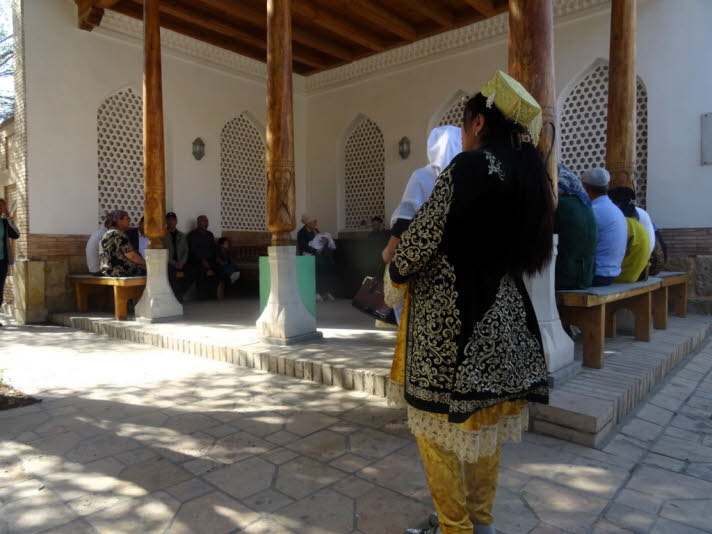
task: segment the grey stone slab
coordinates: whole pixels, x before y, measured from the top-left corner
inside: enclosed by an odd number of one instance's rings
[[[653,442],[663,431],[663,427],[657,424],[653,423],[638,418],[634,418],[624,425],[620,431],[623,434],[645,442]]]
[[[349,435],[350,451],[355,454],[367,458],[376,459],[381,458],[398,449],[407,445],[408,441],[392,436],[392,435],[369,428],[357,433]]]
[[[227,534],[238,529],[243,529],[260,518],[258,513],[224,494],[217,492],[211,493],[197,498],[183,505],[180,509],[166,534],[192,534],[198,532],[202,532],[214,534]]]
[[[129,500],[87,516],[86,521],[100,534],[115,534],[119,532],[140,532],[144,534],[162,534],[171,522],[180,505],[175,499],[162,492],[157,493],[136,499]]]
[[[683,461],[654,453],[649,453],[643,458],[642,462],[646,464],[652,465],[675,472],[682,472],[687,464]]]
[[[425,475],[419,461],[415,462],[410,458],[395,454],[391,454],[385,458],[360,470],[358,476],[380,486],[390,489],[408,497],[428,501],[430,497],[430,493]]]
[[[636,417],[658,425],[667,425],[670,421],[674,414],[674,412],[656,406],[651,404],[644,404],[636,414]]]
[[[702,530],[686,525],[669,520],[664,518],[660,518],[655,525],[650,534],[709,534],[710,530]]]
[[[186,480],[173,486],[166,488],[166,492],[182,503],[203,495],[209,493],[214,488],[199,478],[191,478],[193,479]]]
[[[695,443],[691,443],[687,440],[674,438],[669,436],[663,436],[651,449],[653,452],[681,460],[692,462],[712,462],[712,447],[706,447]]]
[[[523,501],[517,493],[506,488],[500,487],[497,491],[496,497],[493,509],[493,515],[496,519],[496,523],[497,529],[508,534],[528,534],[533,528],[538,526],[540,522],[536,515],[531,510]]]
[[[330,485],[346,476],[346,474],[309,458],[300,456],[280,466],[274,486],[278,490],[287,495],[295,499],[300,499],[326,486]]]
[[[253,456],[265,453],[277,447],[276,445],[251,434],[246,432],[239,432],[232,435],[217,440],[207,453],[209,457],[223,463],[232,463]]]
[[[132,465],[124,469],[120,475],[122,480],[133,483],[143,488],[148,493],[175,485],[188,479],[192,478],[192,474],[181,467],[177,466],[163,458],[156,458]]]
[[[660,515],[664,518],[697,528],[709,530],[712,529],[712,499],[706,499],[702,500],[672,500],[665,503],[662,508]]]
[[[607,500],[590,495],[585,495],[574,492],[569,489],[540,480],[533,479],[522,489],[522,497],[540,519],[546,523],[575,534],[586,534],[590,525],[594,524],[607,504]]]
[[[355,527],[354,504],[351,499],[330,489],[325,489],[317,492],[281,509],[279,514],[275,516],[276,521],[290,528],[299,523],[304,532],[317,534],[324,534],[340,532],[350,532]]]
[[[351,498],[356,498],[361,496],[375,488],[375,485],[361,478],[354,476],[350,476],[335,483],[331,488]]]
[[[140,443],[134,439],[113,435],[115,434],[102,434],[84,440],[73,449],[66,454],[66,459],[72,461],[80,463],[88,463],[95,460],[125,452],[140,447]]]
[[[338,469],[351,473],[358,471],[374,461],[373,459],[368,459],[352,454],[345,454],[337,458],[330,462],[329,465]]]
[[[667,500],[676,499],[705,499],[712,495],[712,481],[701,480],[697,478],[645,465],[635,472],[627,484],[626,488]]]
[[[641,493],[633,490],[623,489],[618,494],[615,499],[615,502],[640,511],[653,515],[657,515],[664,501],[664,499]]]
[[[297,526],[295,529],[291,529],[269,518],[263,518],[247,526],[241,533],[248,534],[302,534],[303,530]]]
[[[383,488],[376,487],[356,498],[357,528],[365,534],[394,534],[403,532],[406,528],[419,526],[433,510],[432,505],[408,498],[399,494]],[[392,513],[397,509],[399,513]]]
[[[241,500],[250,508],[259,512],[273,512],[294,502],[294,500],[279,492],[272,489],[268,489]]]
[[[327,462],[345,454],[347,443],[347,437],[341,434],[327,430],[323,430],[293,442],[286,445],[287,448],[304,455],[314,458],[318,460]]]
[[[318,412],[302,411],[290,415],[285,426],[286,430],[300,436],[306,436],[312,433],[330,426],[338,422],[338,419]]]
[[[249,496],[266,489],[271,485],[273,475],[276,469],[276,466],[260,458],[250,458],[204,475],[203,478],[232,496],[239,499]]]
[[[593,527],[592,534],[633,534],[631,530],[624,529],[614,524],[607,520],[604,519],[597,522]]]
[[[567,427],[560,426],[546,421],[534,419],[531,425],[531,431],[558,438],[562,440],[590,447],[595,447],[600,445],[606,438],[614,428],[612,421],[597,433],[590,433]]]
[[[613,503],[605,512],[605,518],[609,521],[617,526],[628,530],[637,534],[648,534],[656,521],[657,516],[640,510],[617,503]]]
[[[701,478],[705,480],[712,481],[712,463],[691,463],[685,467],[685,474],[696,477]]]
[[[641,442],[633,438],[621,435],[616,435],[611,441],[603,450],[608,453],[632,459],[638,461],[645,455],[648,450],[649,445],[644,442]]]

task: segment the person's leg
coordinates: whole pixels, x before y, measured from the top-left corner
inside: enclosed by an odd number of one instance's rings
[[[9,265],[7,259],[2,259],[0,262],[0,308],[2,307],[4,295],[4,287],[8,271]]]
[[[456,455],[423,438],[418,437],[417,441],[432,498],[435,506],[442,534],[473,534],[473,525],[467,510],[467,499],[462,474],[462,464]]]
[[[475,533],[479,534],[477,527],[479,527],[483,534],[489,531],[483,528],[494,523],[492,512],[498,483],[500,449],[498,446],[494,455],[481,457],[474,463],[465,463],[463,468],[467,500],[467,507],[471,521],[476,527]]]

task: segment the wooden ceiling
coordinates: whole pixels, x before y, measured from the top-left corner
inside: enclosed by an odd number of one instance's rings
[[[507,10],[507,0],[293,0],[293,71],[305,76],[326,70],[443,32],[474,23]],[[205,42],[264,62],[266,58],[266,0],[160,0],[162,27]],[[89,31],[100,25],[104,10],[108,9],[138,19],[142,19],[142,0],[76,0],[79,27]]]

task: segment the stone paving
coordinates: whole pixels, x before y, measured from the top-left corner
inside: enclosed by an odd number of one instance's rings
[[[9,327],[0,330],[0,366],[7,382],[44,400],[41,404],[0,413],[0,530],[2,534],[44,532],[75,534],[100,533],[397,534],[422,519],[432,508],[414,443],[405,426],[402,411],[387,408],[383,401],[360,392],[350,392],[185,354],[55,326]],[[712,344],[690,358],[626,421],[603,450],[595,450],[537,435],[527,434],[524,443],[505,447],[495,513],[501,534],[694,534],[712,532]]]

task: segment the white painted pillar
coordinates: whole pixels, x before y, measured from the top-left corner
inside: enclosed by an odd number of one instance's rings
[[[135,308],[135,315],[138,320],[151,322],[183,315],[183,308],[174,295],[168,279],[167,265],[168,249],[146,249],[147,279],[147,284],[142,296]]]
[[[554,235],[554,248],[551,262],[547,268],[537,276],[526,278],[525,282],[537,316],[541,332],[548,368],[550,375],[565,377],[581,366],[574,363],[574,342],[563,329],[558,313],[555,295],[555,271],[556,257],[558,253],[558,235]]]
[[[296,272],[296,248],[292,246],[270,246],[269,251],[270,279],[271,285],[269,298],[265,308],[257,323],[257,334],[267,342],[285,345],[321,338],[321,333],[316,330],[316,319],[305,307],[299,294]]]

